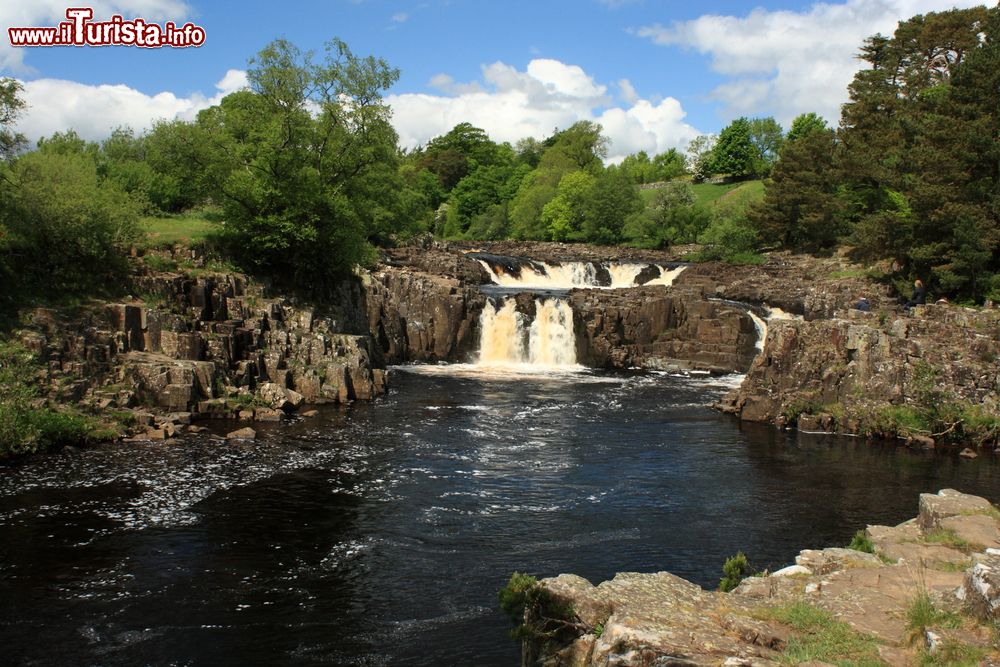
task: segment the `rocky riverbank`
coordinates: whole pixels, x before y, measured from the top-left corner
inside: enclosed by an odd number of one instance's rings
[[[620,667],[660,665],[714,665],[829,664],[833,663],[911,665],[923,659],[938,660],[934,664],[995,664],[1000,658],[994,627],[1000,617],[1000,512],[983,498],[947,490],[919,496],[919,516],[896,527],[869,525],[855,543],[870,552],[841,548],[804,549],[793,564],[773,573],[749,577],[730,593],[708,591],[669,573],[622,573],[596,586],[578,576],[566,574],[539,581],[525,610],[523,665],[554,667]]]
[[[508,253],[511,262],[597,262],[606,273],[611,261],[646,265],[642,282],[679,257],[678,253],[538,243],[446,244],[428,242],[382,251],[378,265],[345,282],[320,308],[268,290],[245,275],[211,271],[186,248],[175,248],[170,259],[194,267],[184,271],[153,271],[141,262],[127,287],[132,296],[119,302],[99,302],[69,310],[38,309],[24,314],[24,327],[17,337],[44,362],[49,399],[100,411],[127,410],[135,413],[137,437],[152,436],[209,416],[272,421],[310,404],[370,399],[385,392],[388,364],[475,360],[480,336],[480,315],[490,297],[491,274],[470,252]],[[685,267],[670,285],[645,285],[621,289],[574,289],[563,295],[572,310],[577,360],[596,368],[640,368],[748,373],[743,385],[719,406],[742,419],[810,430],[906,437],[924,447],[955,439],[970,445],[995,446],[1000,425],[1000,376],[995,369],[1000,347],[1000,313],[948,306],[925,306],[905,315],[887,289],[842,257],[818,258],[777,253],[760,266],[742,267],[710,262]],[[516,297],[517,311],[530,322],[539,293],[524,292]],[[873,303],[871,314],[849,309],[862,293]],[[926,414],[929,400],[950,407],[950,414]],[[759,330],[767,317],[765,340],[758,345]]]

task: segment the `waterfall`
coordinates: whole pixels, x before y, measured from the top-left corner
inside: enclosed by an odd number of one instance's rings
[[[572,367],[576,365],[575,338],[573,332],[573,313],[567,302],[557,298],[539,298],[535,300],[535,315],[530,324],[524,315],[516,310],[516,301],[512,298],[506,298],[499,309],[491,302],[486,303],[480,317],[480,347],[478,365],[483,366],[510,365],[526,365],[550,367]]]
[[[753,309],[748,309],[746,312],[752,320],[759,336],[756,343],[756,348],[759,352],[763,350],[767,333],[767,322],[751,310]]]
[[[571,262],[547,263],[515,258],[475,253],[471,255],[487,270],[493,282],[503,287],[526,289],[562,289],[581,288],[618,289],[646,285],[659,285],[670,286],[674,280],[686,267],[628,262]]]

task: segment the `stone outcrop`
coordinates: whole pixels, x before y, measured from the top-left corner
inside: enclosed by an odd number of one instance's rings
[[[574,315],[578,347],[578,359],[587,366],[611,368],[642,368],[676,370],[706,370],[722,373],[745,371],[756,354],[757,333],[753,322],[745,310],[707,299],[697,290],[679,290],[663,287],[644,287],[624,290],[575,290],[568,296]]]
[[[950,490],[921,495],[919,516],[897,527],[870,526],[865,530],[875,544],[875,555],[839,548],[804,550],[796,559],[797,565],[771,574],[747,578],[731,593],[710,592],[668,573],[623,573],[596,586],[581,577],[565,574],[538,582],[547,600],[544,605],[528,609],[525,618],[528,627],[561,628],[525,642],[523,665],[552,667],[623,667],[657,665],[769,665],[789,662],[784,652],[800,631],[781,622],[783,610],[803,602],[875,640],[871,644],[872,657],[891,665],[916,664],[919,651],[937,652],[946,644],[963,647],[985,657],[998,658],[998,647],[993,643],[992,626],[1000,606],[1000,541],[974,546],[957,540],[950,544],[939,539],[942,530],[971,530],[985,521],[1000,532],[1000,514],[984,499]],[[913,629],[908,627],[907,610],[917,596],[927,595],[936,609],[959,614],[967,619],[958,627],[944,618],[918,630],[926,641],[911,642]],[[829,661],[859,657],[831,655]],[[941,550],[952,553],[940,559]]]
[[[359,286],[344,285],[346,306],[322,312],[287,298],[265,298],[263,287],[238,274],[185,275],[168,273],[136,275],[130,290],[142,297],[119,303],[97,304],[68,312],[39,309],[27,313],[22,341],[45,361],[55,400],[88,402],[99,408],[147,408],[161,413],[182,412],[203,416],[234,417],[246,412],[267,421],[280,417],[274,410],[291,411],[306,403],[338,402],[371,398],[385,391],[385,373],[367,335],[341,333],[356,328],[362,299]]]
[[[870,414],[884,406],[921,406],[930,392],[983,407],[987,412],[1000,413],[1000,378],[995,361],[1000,355],[1000,312],[972,310],[948,305],[917,306],[911,316],[899,315],[881,322],[879,315],[848,310],[841,318],[814,321],[770,320],[763,351],[754,361],[741,388],[723,401],[723,407],[746,420],[782,423],[782,418],[794,418],[802,412],[820,413],[837,410],[837,419],[806,419],[806,429],[858,432],[860,415]]]
[[[428,273],[407,268],[382,266],[364,278],[369,329],[382,359],[388,363],[449,361],[462,360],[473,353],[478,342],[478,318],[486,299],[475,287],[466,285],[459,278]],[[485,270],[475,262],[477,268],[485,274]]]

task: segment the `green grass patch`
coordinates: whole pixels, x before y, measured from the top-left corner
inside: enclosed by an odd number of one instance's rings
[[[907,627],[911,634],[911,639],[916,640],[921,639],[928,628],[947,628],[954,629],[962,626],[962,617],[955,613],[939,610],[935,607],[927,591],[923,589],[909,604],[906,611]]]
[[[871,554],[875,554],[875,548],[873,543],[867,535],[865,530],[861,529],[856,532],[848,546],[849,549]]]
[[[764,619],[774,620],[789,626],[796,631],[796,636],[789,640],[779,659],[784,664],[797,664],[810,661],[826,662],[837,665],[864,666],[884,665],[878,654],[879,641],[872,636],[858,632],[845,623],[835,619],[830,613],[804,602],[799,602],[763,610],[758,616]]]
[[[982,545],[973,544],[957,535],[954,530],[942,528],[939,528],[929,532],[923,536],[923,542],[930,544],[935,544],[953,548],[966,553],[980,549]]]
[[[922,651],[919,657],[919,664],[923,667],[935,667],[939,666],[958,667],[977,667],[983,664],[990,651],[986,648],[968,645],[948,640],[944,640],[936,652]]]
[[[146,235],[145,247],[169,247],[177,244],[192,245],[209,240],[220,231],[220,224],[217,212],[210,209],[190,211],[172,216],[164,217],[146,216],[140,219],[140,225]]]

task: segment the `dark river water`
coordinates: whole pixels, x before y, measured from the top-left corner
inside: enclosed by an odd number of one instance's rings
[[[622,571],[671,571],[706,586],[716,585],[724,558],[742,549],[757,567],[788,565],[801,548],[844,545],[866,523],[897,523],[917,514],[917,494],[950,487],[1000,500],[1000,471],[991,456],[970,461],[850,440],[791,435],[744,425],[704,407],[726,389],[716,381],[656,375],[576,375],[489,379],[451,369],[446,372],[393,372],[390,396],[287,426],[263,428],[256,443],[228,443],[203,437],[174,445],[119,445],[0,467],[0,644],[3,664],[86,665],[517,665],[520,653],[496,604],[496,592],[514,569],[545,577],[571,571],[597,582]]]

